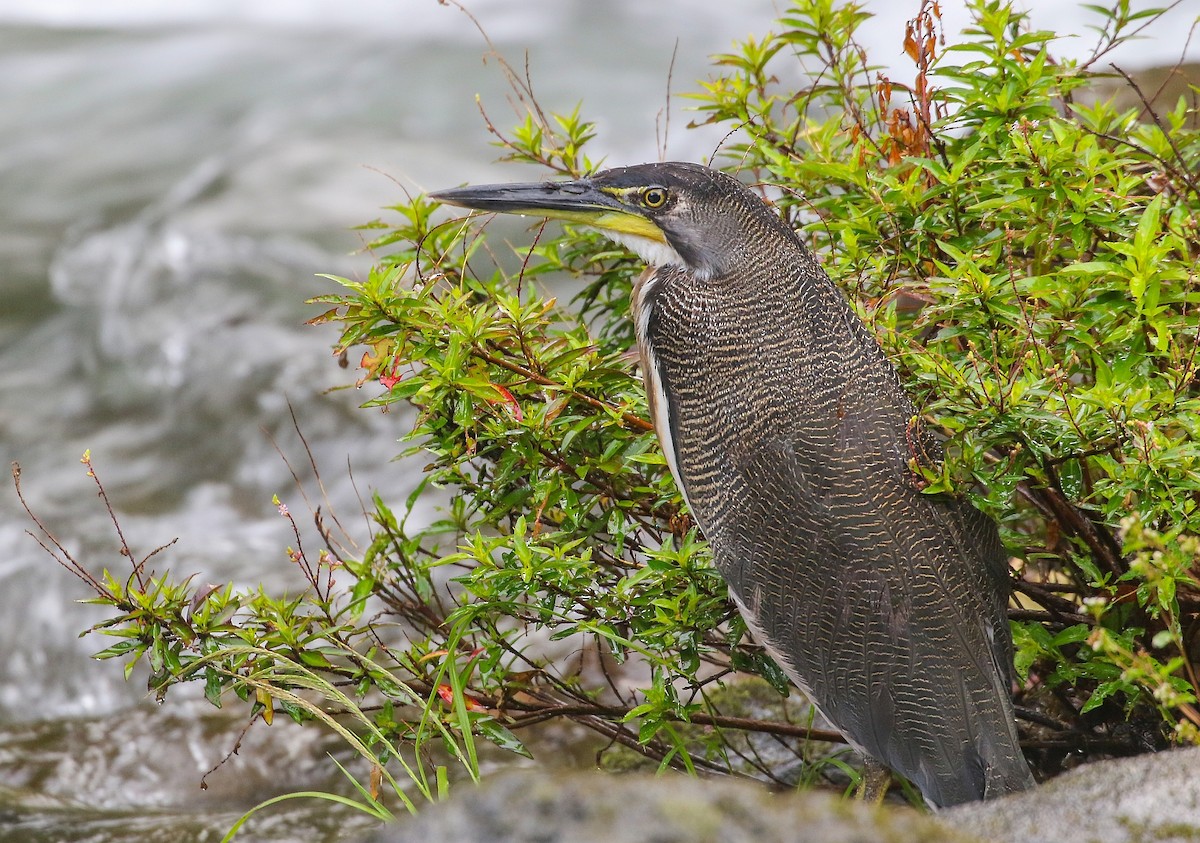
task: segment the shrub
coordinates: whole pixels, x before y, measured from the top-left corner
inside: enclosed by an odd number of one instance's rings
[[[927,491],[964,495],[998,521],[1013,558],[1013,623],[1026,747],[1045,775],[1066,759],[1135,752],[1200,736],[1196,673],[1200,472],[1197,365],[1200,135],[1187,127],[1195,97],[1140,114],[1086,97],[1106,53],[1156,17],[1120,2],[1097,13],[1099,37],[1088,62],[1054,60],[1051,32],[1033,32],[1005,1],[971,0],[973,24],[944,45],[937,4],[925,4],[904,35],[914,80],[905,84],[874,71],[854,35],[866,13],[830,0],[796,0],[769,34],[715,58],[720,73],[692,97],[701,120],[734,129],[716,160],[760,186],[820,257],[901,371],[926,423],[946,436],[945,464],[920,470]],[[121,639],[100,656],[150,660],[154,688],[201,680],[214,704],[233,691],[269,722],[273,710],[336,727],[382,771],[399,761],[432,798],[447,780],[421,749],[435,736],[477,776],[477,738],[522,753],[521,729],[564,717],[666,765],[781,775],[754,734],[781,741],[810,762],[834,735],[814,730],[801,709],[742,705],[724,689],[732,674],[757,674],[785,694],[785,677],[747,636],[655,445],[634,363],[627,301],[638,261],[588,230],[540,228],[512,254],[475,220],[449,219],[424,197],[400,204],[371,247],[383,256],[368,278],[322,300],[333,309],[317,319],[342,325],[341,348],[364,347],[362,381],[382,385],[367,407],[411,406],[409,450],[430,460],[418,487],[401,507],[373,499],[374,540],[362,556],[347,556],[318,519],[323,548],[315,559],[298,538],[292,558],[310,574],[312,594],[292,602],[225,589],[199,595],[187,581],[106,575],[93,585],[116,614],[103,631]],[[578,114],[547,116],[524,90],[528,114],[509,135],[488,124],[505,157],[573,176],[593,168],[584,151],[595,130]],[[445,496],[441,521],[410,526],[404,514],[427,494]],[[577,280],[579,294],[569,306],[543,296],[538,281],[562,276]],[[799,66],[806,79],[797,90],[782,83]]]

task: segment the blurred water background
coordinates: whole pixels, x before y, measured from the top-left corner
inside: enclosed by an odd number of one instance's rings
[[[142,553],[178,537],[158,565],[217,581],[295,590],[303,584],[285,558],[291,530],[270,502],[297,498],[289,463],[311,478],[290,410],[319,464],[332,504],[345,516],[373,488],[397,504],[414,484],[411,466],[391,461],[404,418],[355,408],[372,389],[328,391],[356,379],[329,354],[335,331],[303,326],[318,311],[304,299],[335,289],[316,272],[360,276],[369,264],[353,228],[412,191],[528,175],[496,164],[475,101],[476,93],[499,127],[512,123],[504,77],[472,21],[455,7],[427,0],[0,0],[0,463],[21,462],[25,497],[63,543],[90,566],[125,570],[110,524],[78,457],[89,448],[131,544]],[[24,533],[30,526],[7,478],[0,496],[0,841],[215,841],[243,809],[279,792],[330,785],[326,737],[281,725],[252,732],[238,756],[199,787],[200,777],[234,747],[241,725],[182,694],[158,708],[146,701],[144,683],[89,657],[107,642],[76,636],[100,616],[76,601],[88,594]],[[600,131],[591,151],[618,165],[656,159],[673,51],[673,91],[691,91],[708,70],[708,56],[769,27],[777,6],[770,0],[464,0],[495,46],[518,68],[527,61],[539,99],[549,110],[570,110],[580,101]],[[1200,51],[1187,41],[1196,6],[1187,0],[1166,20],[1110,57],[1127,68],[1166,64]],[[247,832],[246,840],[335,840],[346,814],[293,802]],[[900,39],[917,0],[868,0],[876,16],[863,33],[872,57],[909,79]],[[1074,3],[1029,0],[1037,27],[1082,34],[1059,45],[1061,55],[1082,56],[1090,50],[1086,14]],[[686,131],[686,101],[672,105],[666,157],[699,160],[709,154],[724,130]],[[954,33],[966,17],[959,0],[944,0],[947,30]]]

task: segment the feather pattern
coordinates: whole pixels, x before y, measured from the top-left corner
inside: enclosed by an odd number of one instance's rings
[[[691,163],[660,163],[613,169],[576,181],[466,187],[431,194],[440,201],[483,210],[535,213],[595,226],[640,254],[651,265],[635,285],[632,308],[651,413],[667,462],[751,631],[815,706],[861,751],[915,782],[930,803],[941,807],[1032,787],[1033,779],[1019,748],[1011,701],[1012,645],[1007,621],[1008,563],[994,524],[960,499],[920,493],[909,460],[940,460],[939,446],[917,428],[915,410],[876,340],[790,228],[758,197],[728,175]]]
[[[696,273],[681,263],[649,269],[634,295],[635,323],[658,433],[673,471],[713,550],[714,558],[752,629],[819,709],[859,748],[912,780],[934,805],[945,806],[1019,790],[1033,784],[1018,745],[1011,702],[1011,640],[1005,613],[1008,593],[1007,559],[993,523],[960,499],[920,493],[911,470],[914,408],[873,336],[798,240],[758,198],[726,176],[705,170],[735,206],[727,216],[741,220],[744,258],[715,272]],[[922,440],[919,448],[927,458],[939,459],[938,443]]]

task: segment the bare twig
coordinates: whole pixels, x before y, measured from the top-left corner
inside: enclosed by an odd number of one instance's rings
[[[659,161],[666,161],[670,125],[671,105],[671,92],[674,70],[679,43],[679,38],[675,39],[667,74],[665,103],[663,108],[656,117],[656,141],[658,148],[658,155]]]
[[[32,538],[61,566],[88,585],[99,597],[107,599],[113,597],[107,588],[70,553],[33,511],[24,496],[21,486],[21,467],[15,460],[11,465],[11,470],[15,491],[21,506],[43,535],[35,535],[32,531],[26,530],[26,534]]]
[[[472,355],[489,363],[519,375],[542,386],[553,387],[595,408],[618,415],[630,428],[646,431],[653,431],[653,425],[648,421],[635,414],[624,411],[613,405],[577,391],[564,389],[562,385],[521,365],[491,354],[479,348],[471,350]]]

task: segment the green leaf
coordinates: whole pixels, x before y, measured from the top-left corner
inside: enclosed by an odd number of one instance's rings
[[[209,703],[218,708],[222,705],[221,699],[224,686],[221,675],[214,668],[208,667],[204,670],[205,682],[204,694]]]
[[[491,742],[502,749],[532,759],[532,755],[526,747],[512,732],[490,716],[478,719],[475,724],[483,736]]]

